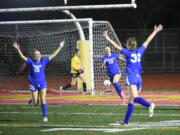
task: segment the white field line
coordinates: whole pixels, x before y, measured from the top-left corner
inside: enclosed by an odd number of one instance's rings
[[[66,113],[52,112],[48,112],[48,114],[52,114],[65,115],[113,115],[118,116],[125,115],[125,113]],[[40,115],[43,113],[39,112],[0,112],[0,114],[35,114]],[[168,116],[166,117],[175,116],[180,116],[180,114],[154,114],[154,116]],[[147,116],[148,115],[149,117],[149,114],[139,114],[135,113],[132,115],[141,116]]]
[[[130,122],[132,123],[128,124],[128,127],[138,127],[149,128],[153,128],[151,127],[155,128],[158,127],[156,128],[163,127],[173,127],[177,128],[177,126],[180,127],[180,120],[171,120],[169,121],[152,122]],[[109,126],[113,126],[117,127],[118,126],[123,126],[121,124],[117,123],[110,123]]]
[[[23,108],[21,109],[32,108],[40,108],[37,106],[25,106],[20,108]]]
[[[130,131],[137,130],[150,129],[167,128],[165,129],[172,128],[180,128],[180,120],[171,120],[169,121],[151,122],[131,122],[128,126],[124,126],[120,124],[116,123],[111,123],[105,126],[101,125],[97,126],[85,125],[52,125],[34,124],[0,124],[0,127],[8,127],[6,126],[13,127],[34,127],[39,128],[41,127],[46,128],[50,128],[52,129],[47,129],[39,130],[43,132],[58,131],[91,131],[95,131],[112,132],[117,132]]]
[[[129,131],[140,130],[147,129],[145,128],[138,128],[124,129],[115,129],[101,128],[53,128],[51,129],[39,130],[43,132],[56,131],[101,131],[110,133],[117,132]]]
[[[15,108],[0,108],[0,110],[13,110],[17,108]]]
[[[119,125],[117,128],[110,126],[90,126],[86,125],[88,126],[80,125],[50,125],[34,124],[0,124],[0,127],[25,127],[23,128],[28,127],[45,128],[50,128],[50,127],[53,129],[49,129],[39,130],[43,132],[56,131],[71,131],[69,130],[74,131],[96,131],[113,132],[120,132],[127,131],[138,130],[147,129],[145,128],[137,128],[137,127],[129,129],[125,128],[123,127],[125,126],[121,126],[121,130]],[[54,128],[55,127],[57,128]]]

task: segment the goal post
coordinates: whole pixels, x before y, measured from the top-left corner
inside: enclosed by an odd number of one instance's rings
[[[83,74],[84,74],[86,81],[87,87],[87,91],[88,91],[92,90],[93,92],[92,86],[93,88],[93,83],[92,85],[90,80],[91,80],[90,60],[91,60],[90,57],[90,40],[85,40],[83,41],[78,41],[77,44],[77,48],[80,49],[80,56],[81,66],[84,67],[85,70]],[[78,77],[78,84],[77,88],[78,90],[82,90],[83,89],[82,82]]]
[[[57,48],[60,41],[65,40],[65,44],[59,55],[51,61],[47,66],[45,71],[47,80],[48,88],[59,89],[60,86],[62,86],[71,81],[71,76],[70,72],[71,64],[71,59],[77,46],[81,51],[81,55],[80,57],[82,64],[85,68],[85,73],[84,73],[87,83],[87,88],[91,93],[92,95],[97,94],[110,94],[106,92],[106,88],[103,84],[103,81],[108,79],[104,70],[101,69],[101,59],[104,54],[104,48],[109,45],[103,36],[103,31],[108,30],[110,37],[120,45],[121,45],[110,23],[107,23],[107,21],[94,21],[90,18],[85,19],[72,19],[50,20],[22,21],[0,22],[0,48],[1,52],[0,77],[0,93],[3,89],[14,90],[28,90],[29,88],[27,78],[28,73],[26,71],[19,73],[19,69],[23,63],[15,50],[12,46],[13,41],[16,40],[20,45],[20,47],[25,56],[30,57],[31,52],[34,48],[39,49],[43,56],[47,57]],[[79,22],[82,28],[86,40],[80,40],[79,32],[74,22]],[[73,91],[82,90],[82,84],[79,80],[77,87],[72,87],[69,92]],[[117,63],[123,72],[125,68],[125,63],[121,61]],[[123,74],[120,83],[123,89],[125,89],[125,78]],[[125,57],[113,48],[112,47],[112,52],[116,52],[123,57]],[[115,94],[112,91],[111,94]]]
[[[71,10],[87,10],[108,9],[117,9],[122,8],[120,9],[125,8],[137,8],[137,3],[136,5],[135,0],[131,0],[131,3],[123,4],[116,4],[100,5],[89,5],[67,6],[61,6],[45,7],[34,7],[18,8],[12,8],[4,9],[0,9],[0,13],[4,13],[21,12],[32,12],[47,11],[45,12],[50,11]]]

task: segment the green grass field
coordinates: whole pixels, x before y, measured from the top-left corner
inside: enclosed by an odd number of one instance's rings
[[[124,127],[121,125],[117,124],[117,121],[123,121],[127,106],[109,105],[48,105],[48,116],[49,122],[43,124],[42,119],[41,108],[40,106],[26,105],[10,105],[0,104],[0,134],[5,135],[53,135],[111,135],[109,134],[118,135],[118,134],[125,135],[180,135],[180,106],[157,106],[155,110],[155,114],[151,119],[148,115],[148,109],[141,106],[136,105],[128,127]]]

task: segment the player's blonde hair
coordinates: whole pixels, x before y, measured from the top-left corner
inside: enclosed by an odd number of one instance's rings
[[[33,50],[30,55],[30,57],[34,57],[34,53],[37,52],[41,52],[37,49],[33,49]]]
[[[41,52],[37,49],[33,49],[33,53],[36,52]]]
[[[131,37],[127,39],[126,44],[126,48],[132,50],[136,50],[137,48],[137,42],[135,38],[136,37]]]
[[[106,48],[105,46],[105,51],[108,47],[110,49],[111,52],[111,50],[110,46],[107,46]]]

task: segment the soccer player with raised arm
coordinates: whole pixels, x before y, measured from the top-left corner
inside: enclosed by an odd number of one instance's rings
[[[64,45],[64,41],[62,41],[61,43],[60,41],[59,47],[55,50],[53,54],[52,53],[49,57],[43,58],[41,60],[41,54],[39,50],[34,49],[32,54],[33,58],[31,59],[24,56],[20,49],[20,47],[18,43],[16,42],[13,43],[13,47],[17,50],[20,56],[26,63],[28,67],[29,71],[29,77],[30,91],[32,92],[33,102],[36,105],[38,101],[38,92],[39,90],[42,107],[43,117],[43,122],[47,122],[48,121],[47,114],[46,94],[47,87],[45,75],[44,71],[45,71],[46,64],[55,57],[59,53],[61,49]]]
[[[86,81],[84,75],[83,76],[84,69],[85,68],[81,67],[81,64],[79,56],[80,56],[80,50],[76,48],[75,51],[74,55],[71,60],[71,70],[72,78],[71,83],[69,83],[65,85],[62,87],[60,87],[60,90],[56,91],[56,93],[60,92],[61,90],[61,92],[75,85],[76,85],[78,76],[82,81],[83,83],[83,92],[85,95],[86,91]]]
[[[19,71],[21,73],[27,71],[28,73],[29,69],[28,71],[28,66],[25,61],[20,68]],[[33,104],[33,97],[31,96],[30,100],[29,98],[28,104]],[[39,105],[40,94],[38,93],[37,105],[38,103]],[[29,58],[31,58],[30,56]],[[39,91],[38,90],[38,92],[39,92]]]
[[[116,90],[118,94],[121,98],[123,100],[123,104],[125,104],[125,97],[123,91],[122,91],[120,86],[118,82],[121,76],[121,73],[116,61],[117,60],[121,60],[125,61],[124,59],[119,56],[119,55],[115,53],[111,53],[111,49],[110,47],[106,47],[105,50],[105,56],[102,57],[102,68],[104,69],[106,66],[106,70],[107,76],[109,76],[111,84],[112,83]]]
[[[128,106],[125,118],[123,123],[124,125],[128,125],[129,120],[133,112],[134,108],[134,102],[142,105],[148,108],[149,108],[149,116],[152,117],[154,111],[155,105],[156,104],[152,103],[151,104],[141,97],[139,97],[138,92],[139,89],[140,91],[142,84],[142,80],[141,75],[143,72],[141,64],[142,56],[144,52],[153,38],[155,37],[157,33],[163,29],[163,26],[161,25],[157,25],[159,26],[155,26],[153,31],[143,44],[138,49],[137,47],[137,43],[135,39],[136,38],[128,38],[126,44],[126,48],[128,49],[123,48],[116,43],[112,40],[109,37],[106,30],[104,33],[104,36],[109,43],[115,48],[125,55],[126,61],[126,71],[127,75],[126,80],[126,84],[128,87],[129,98],[128,101]]]

